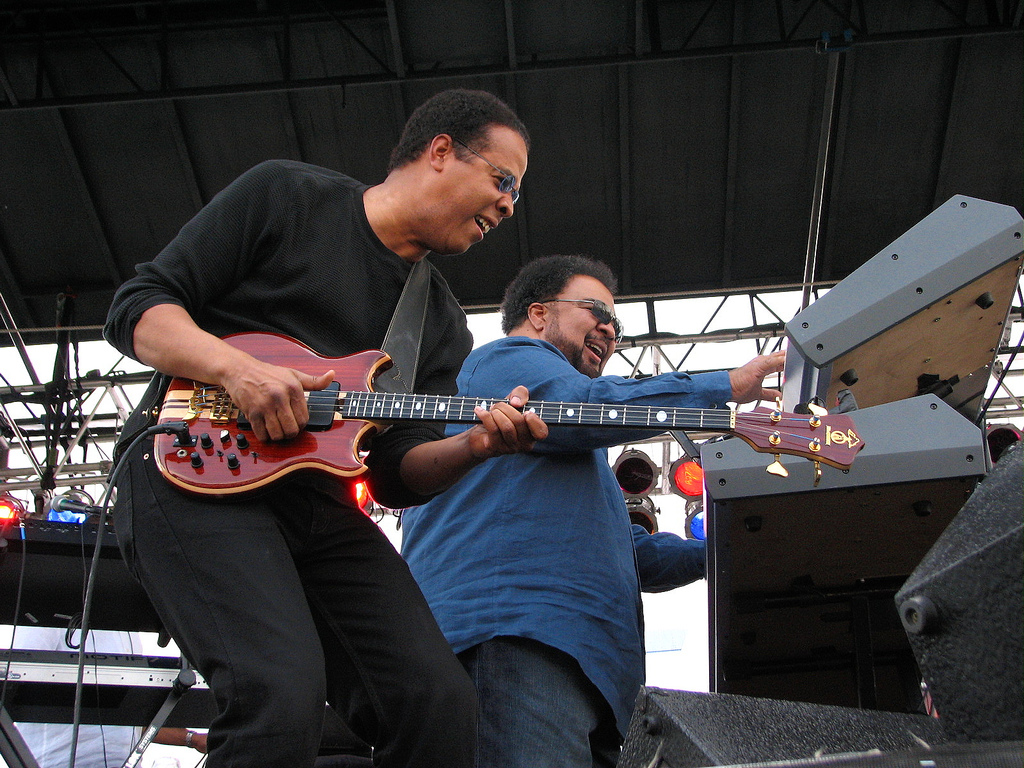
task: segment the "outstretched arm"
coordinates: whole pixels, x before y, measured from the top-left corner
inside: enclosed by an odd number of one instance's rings
[[[521,409],[530,397],[525,387],[516,387],[508,397],[508,402],[497,402],[488,410],[478,407],[474,410],[481,423],[457,435],[440,440],[421,444],[409,450],[403,459],[401,467],[402,480],[411,490],[425,496],[441,492],[451,486],[471,469],[489,458],[506,454],[529,451],[537,441],[548,435],[548,426],[535,413],[524,413]]]

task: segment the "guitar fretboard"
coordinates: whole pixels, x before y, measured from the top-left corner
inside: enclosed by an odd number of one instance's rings
[[[525,406],[526,411],[534,412],[549,425],[577,425],[611,427],[647,428],[662,430],[689,429],[730,430],[735,427],[735,412],[728,409],[700,409],[638,405],[623,405],[530,401]],[[486,409],[500,401],[455,396],[358,392],[343,393],[339,409],[344,418],[371,421],[415,420],[454,423],[472,423],[478,421],[473,408],[480,406]]]

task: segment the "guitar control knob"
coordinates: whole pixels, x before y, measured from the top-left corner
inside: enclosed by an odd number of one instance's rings
[[[190,455],[190,462],[192,467],[197,468],[202,467],[204,462],[202,456],[197,452],[192,452]]]
[[[221,430],[219,437],[222,444],[228,444],[231,438],[230,434],[228,430]]]
[[[202,448],[207,449],[211,449],[213,446],[213,440],[209,433],[202,433],[200,437],[200,444]]]
[[[249,446],[249,442],[244,434],[238,433],[235,438],[238,449],[246,450]]]
[[[239,460],[236,454],[231,453],[226,456],[227,463],[228,469],[235,470],[239,468],[240,464]]]

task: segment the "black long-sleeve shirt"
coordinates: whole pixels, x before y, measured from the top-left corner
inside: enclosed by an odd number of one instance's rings
[[[411,265],[383,245],[369,226],[361,198],[368,186],[333,171],[293,161],[275,160],[261,163],[235,180],[202,209],[154,260],[137,266],[137,276],[123,283],[114,298],[103,335],[118,350],[134,358],[133,333],[140,316],[152,306],[170,303],[182,306],[202,329],[218,336],[247,331],[271,331],[294,337],[324,356],[334,357],[380,347]],[[431,283],[415,388],[416,392],[450,394],[456,391],[455,377],[472,344],[463,313],[440,273],[431,265]],[[397,473],[402,456],[414,445],[439,437],[439,429],[426,425],[398,425],[374,439],[369,460],[375,493],[381,502],[398,508],[423,501],[402,486]]]

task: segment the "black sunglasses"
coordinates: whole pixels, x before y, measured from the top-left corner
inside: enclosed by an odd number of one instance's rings
[[[515,176],[497,167],[478,152],[459,139],[453,136],[453,140],[467,149],[486,163],[503,176],[498,187],[499,191],[504,194],[510,194],[513,204],[516,204],[519,198],[519,191],[514,187],[517,180]]]
[[[613,328],[615,332],[615,341],[618,342],[622,340],[623,336],[623,327],[621,321],[613,314],[608,306],[603,302],[599,300],[587,299],[573,300],[567,299],[551,299],[539,303],[551,303],[555,302],[564,303],[572,303],[578,305],[585,305],[597,320],[601,324],[610,324]]]

